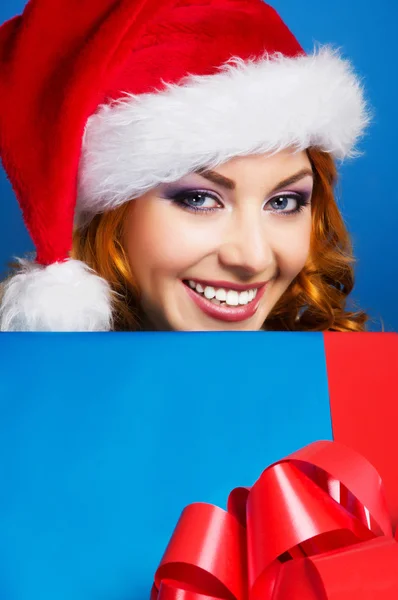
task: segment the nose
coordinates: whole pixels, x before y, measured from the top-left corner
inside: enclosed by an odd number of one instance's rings
[[[219,249],[219,260],[222,265],[228,269],[232,269],[241,277],[251,277],[266,272],[270,273],[276,271],[276,258],[268,235],[263,220],[258,212],[252,210],[242,214],[236,215],[231,222],[224,239],[220,244]]]

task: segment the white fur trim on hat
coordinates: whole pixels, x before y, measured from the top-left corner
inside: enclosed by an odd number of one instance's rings
[[[301,150],[315,145],[339,158],[355,155],[355,146],[370,119],[360,82],[349,63],[327,46],[311,55],[288,58],[281,55],[265,56],[262,60],[245,62],[235,58],[213,76],[190,76],[179,85],[169,85],[161,92],[135,96],[129,95],[110,105],[103,105],[88,120],[84,137],[80,167],[77,215],[93,215],[118,206],[144,193],[161,182],[175,181],[188,173],[205,166],[211,169],[235,156],[278,151],[289,146]]]
[[[0,331],[107,331],[111,329],[112,316],[111,311],[111,291],[106,281],[97,275],[81,261],[69,260],[44,267],[23,259],[18,259],[22,270],[6,282],[0,308]]]

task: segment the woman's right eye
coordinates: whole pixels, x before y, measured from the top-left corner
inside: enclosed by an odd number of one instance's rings
[[[180,192],[173,197],[173,201],[180,205],[184,209],[200,212],[207,212],[216,210],[221,207],[221,202],[216,196],[206,191],[201,191],[188,191]]]

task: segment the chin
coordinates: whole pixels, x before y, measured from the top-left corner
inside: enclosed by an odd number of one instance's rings
[[[193,321],[188,324],[186,323],[180,327],[173,328],[174,331],[197,332],[202,332],[245,331],[258,331],[262,328],[265,318],[262,321],[256,319],[256,322],[243,321],[230,323],[221,321],[214,320],[214,324],[207,321]]]

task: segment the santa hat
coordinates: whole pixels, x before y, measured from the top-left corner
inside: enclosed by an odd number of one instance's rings
[[[82,262],[69,259],[74,223],[86,223],[95,215],[121,205],[162,182],[172,181],[201,167],[214,167],[235,156],[275,151],[292,146],[300,150],[314,145],[339,158],[352,155],[369,118],[360,83],[350,64],[327,46],[307,55],[275,11],[261,0],[78,0],[30,0],[23,14],[0,27],[0,153],[37,251],[34,262],[22,261],[20,272],[7,281],[0,309],[0,330],[27,330],[88,331],[109,330],[112,325],[112,294],[108,284]]]

